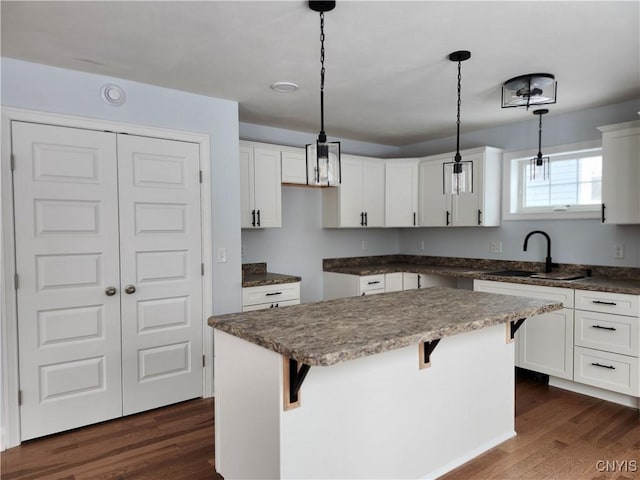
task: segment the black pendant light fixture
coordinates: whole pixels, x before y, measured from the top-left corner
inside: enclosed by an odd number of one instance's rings
[[[532,113],[539,116],[538,139],[538,152],[536,156],[531,159],[529,177],[530,180],[545,180],[549,178],[549,156],[543,156],[541,150],[542,126],[542,116],[548,113],[549,109],[537,109]]]
[[[458,63],[457,92],[457,118],[456,151],[453,162],[448,162],[443,164],[443,178],[444,186],[443,190],[445,194],[450,194],[473,193],[473,163],[470,161],[463,161],[460,152],[460,124],[461,96],[461,62],[468,60],[471,56],[471,52],[463,50],[451,53],[448,57],[450,61]]]
[[[320,81],[320,118],[321,122],[319,135],[316,143],[306,145],[307,181],[307,185],[322,186],[334,186],[339,184],[341,180],[340,142],[327,142],[326,134],[324,128],[324,91],[325,69],[324,63],[325,57],[325,52],[324,13],[335,9],[336,1],[309,1],[309,9],[320,13],[320,40],[321,44],[320,55],[321,68]]]
[[[532,73],[518,76],[505,81],[502,87],[502,108],[519,107],[524,105],[527,109],[531,106],[550,104],[556,103],[557,89],[557,83],[553,74],[546,73]]]

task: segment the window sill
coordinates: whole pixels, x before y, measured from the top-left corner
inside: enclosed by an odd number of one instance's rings
[[[600,210],[590,210],[588,211],[566,211],[544,212],[516,213],[503,213],[503,221],[522,220],[559,220],[582,219],[601,219],[601,214]]]

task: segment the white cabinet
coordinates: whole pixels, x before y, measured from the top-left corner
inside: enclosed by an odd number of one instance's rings
[[[602,157],[602,222],[612,224],[640,224],[640,121],[635,121],[622,124],[600,127],[599,129],[602,133]]]
[[[331,272],[323,272],[323,298],[326,300],[356,296],[361,296],[385,293],[385,274],[365,275],[364,276]]]
[[[403,272],[395,272],[393,273],[389,273],[385,274],[385,292],[403,291]]]
[[[341,183],[338,187],[323,189],[323,227],[327,228],[346,227],[384,227],[384,192],[385,184],[384,161],[379,159],[349,155],[342,155],[341,164]]]
[[[403,275],[403,289],[405,290],[425,288],[439,286],[453,288],[457,288],[457,282],[456,278],[439,275],[404,272]]]
[[[453,153],[449,154],[426,157],[421,160],[419,166],[419,226],[500,226],[501,168],[502,150],[491,147],[482,147],[461,151],[463,161],[473,161],[473,192],[457,195],[444,193],[444,179],[443,174],[444,164],[453,160]]]
[[[574,381],[581,383],[629,395],[640,396],[640,370],[639,365],[640,343],[640,296],[576,290]]]
[[[516,365],[523,368],[565,379],[573,380],[573,363],[574,291],[571,289],[479,280],[474,280],[474,290],[485,292],[529,297],[563,302],[564,309],[532,317],[527,319],[516,333]]]
[[[259,147],[241,143],[239,151],[241,172],[241,228],[260,228],[281,227],[281,152],[275,149]]]
[[[291,305],[295,305],[300,303],[300,282],[294,282],[284,284],[268,285],[252,287],[244,287],[242,290],[242,311],[244,312],[264,309],[275,308]]]
[[[395,159],[385,161],[385,227],[410,227],[417,226],[418,198],[418,159]]]
[[[281,149],[281,182],[285,184],[302,185],[307,185],[306,153],[304,149],[295,149]]]

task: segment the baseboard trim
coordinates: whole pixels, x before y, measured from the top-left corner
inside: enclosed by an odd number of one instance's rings
[[[549,386],[557,387],[577,393],[597,398],[633,408],[640,409],[640,398],[591,386],[556,377],[550,376],[549,379]]]

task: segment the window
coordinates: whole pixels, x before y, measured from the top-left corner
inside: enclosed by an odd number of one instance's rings
[[[601,203],[602,167],[602,146],[590,142],[585,144],[560,146],[543,150],[543,154],[549,157],[548,173],[545,178],[538,174],[534,177],[531,171],[531,160],[538,151],[517,152],[505,154],[505,192],[504,219],[515,219],[592,218],[598,217]]]

